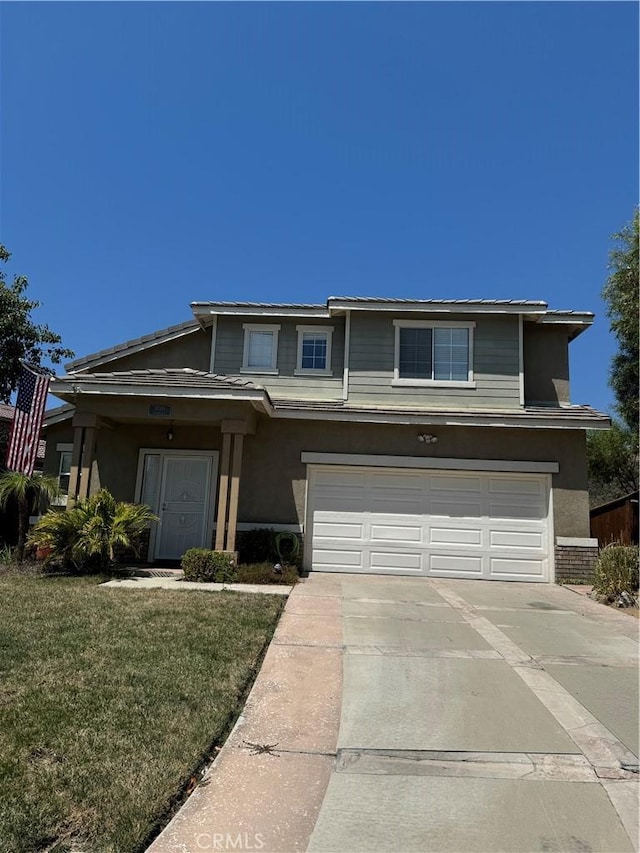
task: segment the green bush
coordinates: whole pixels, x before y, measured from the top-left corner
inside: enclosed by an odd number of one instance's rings
[[[639,550],[637,546],[629,546],[612,543],[601,550],[595,565],[593,589],[595,593],[600,597],[608,601],[614,601],[624,592],[636,599],[639,589],[639,571],[638,564]]]
[[[236,575],[236,567],[231,556],[227,553],[200,548],[193,548],[186,551],[181,560],[181,567],[184,573],[184,580],[192,581],[226,583],[233,582]]]
[[[129,551],[139,554],[149,524],[158,519],[147,506],[118,501],[104,488],[67,511],[50,510],[41,517],[29,537],[28,544],[49,551],[46,562],[81,571],[94,570],[103,570],[118,562],[119,553]]]

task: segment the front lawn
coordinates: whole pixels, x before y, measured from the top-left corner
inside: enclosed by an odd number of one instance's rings
[[[225,592],[213,593],[100,589],[95,578],[67,578],[0,574],[0,849],[5,853],[72,850],[129,853],[143,850],[175,804],[175,795],[187,785],[215,744],[225,737],[259,665],[284,603],[282,597]]]

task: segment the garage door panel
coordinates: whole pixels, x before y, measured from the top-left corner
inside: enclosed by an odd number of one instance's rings
[[[533,495],[539,498],[543,494],[540,481],[514,477],[506,478],[498,478],[490,477],[488,481],[489,492],[496,494],[514,494],[518,496],[529,495]]]
[[[460,527],[430,527],[429,534],[428,545],[482,545],[482,531],[476,528]]]
[[[436,517],[448,518],[453,517],[457,518],[474,519],[482,517],[483,513],[482,506],[479,502],[470,502],[431,500],[427,506],[427,511],[429,515]]]
[[[421,551],[410,552],[410,551],[395,552],[387,551],[371,550],[369,564],[372,569],[382,570],[386,568],[392,570],[404,569],[416,573],[421,573],[422,569],[422,555]]]
[[[321,547],[314,550],[314,564],[332,566],[354,568],[363,568],[363,555],[362,551],[356,550],[336,549],[325,549]]]
[[[488,507],[488,516],[495,520],[521,519],[527,521],[539,519],[545,517],[539,507],[534,507],[526,505],[520,505],[516,502],[510,503],[502,503],[491,501]]]
[[[429,568],[432,573],[437,574],[445,573],[449,576],[454,577],[467,577],[471,576],[482,577],[483,571],[483,556],[471,556],[436,554],[431,554],[429,560]]]
[[[354,522],[326,521],[316,520],[314,527],[314,532],[317,538],[323,538],[350,539],[359,540],[363,537],[364,524]]]
[[[309,521],[311,537],[311,567],[323,570],[533,581],[547,581],[551,564],[550,549],[548,478],[536,475],[477,473],[407,471],[358,468],[351,470],[344,468],[311,469],[309,484]]]
[[[482,491],[482,481],[480,477],[457,476],[452,478],[450,475],[432,475],[427,479],[429,480],[430,490],[433,494],[441,494],[452,493],[457,494],[462,491],[466,491],[470,493],[479,495]]]
[[[512,549],[536,549],[541,550],[546,547],[546,538],[542,532],[530,532],[502,530],[491,530],[489,533],[489,545],[492,547],[508,547]]]
[[[412,525],[408,524],[403,525],[379,524],[371,522],[370,527],[370,538],[372,542],[389,541],[416,542],[420,543],[422,539],[422,528],[421,524]]]
[[[545,560],[533,559],[529,560],[520,558],[516,559],[509,559],[493,557],[490,560],[490,571],[491,577],[502,580],[512,578],[518,578],[522,580],[531,579],[542,579],[545,573]]]

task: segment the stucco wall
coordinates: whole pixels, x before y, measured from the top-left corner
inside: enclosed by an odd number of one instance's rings
[[[586,477],[586,447],[584,431],[499,428],[427,427],[395,425],[355,424],[306,420],[272,420],[260,417],[256,433],[245,437],[240,495],[239,521],[249,523],[305,524],[306,467],[301,461],[302,451],[509,460],[558,461],[560,470],[552,479],[555,536],[589,537],[588,499]],[[105,485],[118,499],[134,500],[139,447],[153,447],[179,449],[221,449],[221,433],[218,426],[175,424],[176,439],[172,442],[166,440],[166,424],[116,424],[114,429],[101,428],[97,434],[96,457],[92,472],[91,491]],[[60,425],[49,429],[45,467],[51,474],[57,471],[55,442],[73,440],[70,426]],[[439,443],[427,446],[417,441],[417,434],[425,431],[438,435]]]
[[[302,451],[346,453],[512,460],[557,461],[561,469],[552,479],[555,536],[589,536],[588,499],[586,477],[586,449],[584,432],[564,430],[548,431],[529,429],[441,427],[427,429],[439,437],[439,443],[426,446],[418,442],[416,436],[425,429],[414,426],[334,423],[330,422],[264,419],[259,423],[256,435],[246,437],[240,498],[239,519],[245,522],[304,523],[306,476],[306,466],[299,460]]]

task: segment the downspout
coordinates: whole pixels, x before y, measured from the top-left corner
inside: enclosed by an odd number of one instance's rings
[[[211,329],[211,344],[210,359],[209,372],[213,374],[215,373],[215,352],[216,348],[217,328],[217,323],[218,315],[213,314],[213,317]]]
[[[520,406],[524,407],[525,403],[524,382],[524,369],[523,346],[523,316],[520,312],[518,315],[518,329],[519,351],[519,398]]]
[[[349,365],[350,343],[350,325],[351,311],[346,309],[345,317],[344,357],[343,384],[342,397],[344,401],[348,400],[349,392]]]

